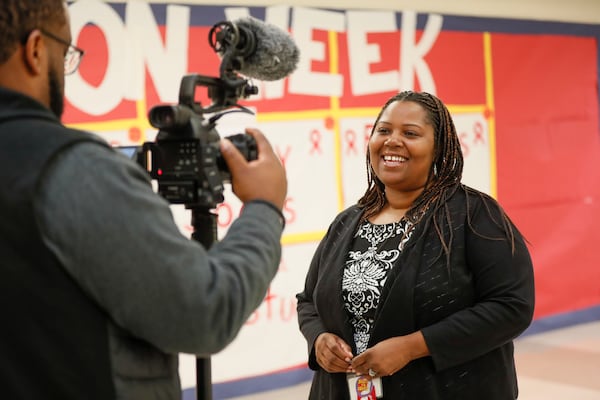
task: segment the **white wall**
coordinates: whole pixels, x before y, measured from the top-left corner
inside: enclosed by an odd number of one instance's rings
[[[282,4],[322,8],[365,9],[388,9],[401,10],[405,9],[421,12],[428,12],[469,16],[498,17],[541,20],[600,24],[600,0],[368,0],[291,0],[287,1],[275,0],[231,0],[224,2],[213,0],[161,0],[168,3],[180,3],[197,4],[259,6]]]

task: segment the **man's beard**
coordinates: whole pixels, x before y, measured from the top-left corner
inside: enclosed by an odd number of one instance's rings
[[[48,74],[50,104],[50,108],[53,113],[60,119],[63,113],[64,109],[64,100],[63,85],[59,81],[58,75],[54,69],[49,69]]]

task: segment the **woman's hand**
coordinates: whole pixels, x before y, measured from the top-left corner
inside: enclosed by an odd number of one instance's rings
[[[345,372],[352,372],[350,367],[353,356],[350,346],[342,339],[336,335],[331,333],[322,333],[317,338],[315,342],[315,352],[316,360],[321,367],[326,371],[330,373]]]
[[[378,343],[354,358],[351,364],[353,370],[358,374],[374,377],[391,375],[398,371],[408,364],[412,360],[429,355],[429,351],[422,335],[420,331],[409,335],[390,338]]]

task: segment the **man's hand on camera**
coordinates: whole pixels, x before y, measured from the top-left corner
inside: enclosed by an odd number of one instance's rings
[[[257,160],[247,161],[243,156],[227,138],[221,139],[220,148],[222,155],[228,166],[231,176],[232,189],[236,196],[244,203],[254,200],[263,200],[271,202],[281,210],[287,194],[287,178],[281,161],[264,135],[258,129],[247,128],[246,133],[252,136],[256,141],[258,152]]]

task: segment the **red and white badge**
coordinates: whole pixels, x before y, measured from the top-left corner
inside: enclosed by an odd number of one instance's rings
[[[347,374],[347,378],[350,395],[350,400],[375,400],[379,398],[382,398],[383,394],[381,378],[370,378],[365,375]]]

